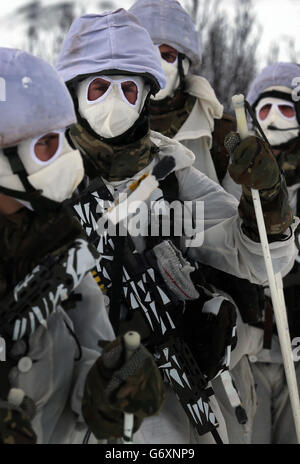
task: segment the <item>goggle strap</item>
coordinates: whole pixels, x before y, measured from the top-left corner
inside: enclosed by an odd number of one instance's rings
[[[248,112],[251,117],[253,124],[258,130],[260,133],[263,139],[267,144],[271,151],[272,151],[271,145],[270,144],[258,121],[256,117],[255,113],[250,105],[246,99],[245,101],[245,108]]]
[[[259,97],[252,106],[254,108],[258,103],[261,99],[269,97],[283,99],[283,100],[287,100],[293,103],[295,103],[293,100],[292,95],[288,93],[276,90],[272,90],[268,91],[261,93]]]

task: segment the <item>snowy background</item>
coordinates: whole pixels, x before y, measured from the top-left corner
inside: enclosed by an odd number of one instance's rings
[[[253,7],[257,20],[263,28],[259,48],[260,61],[264,64],[266,57],[271,46],[275,44],[280,47],[279,59],[283,60],[290,60],[289,41],[291,39],[295,41],[297,46],[296,49],[300,52],[300,0],[253,0]],[[8,1],[0,1],[0,46],[19,46],[22,41],[22,15],[16,11],[34,2],[30,0],[12,0]],[[85,12],[100,12],[103,8],[99,8],[99,4],[104,4],[104,9],[111,4],[115,7],[122,7],[127,8],[135,2],[131,0],[126,0],[101,2],[94,0],[88,0],[76,1],[66,0],[62,1],[56,0],[41,0],[39,3],[44,6],[52,6],[69,3],[75,3],[84,9]],[[217,1],[228,14],[233,21],[234,15],[234,0],[219,0]],[[184,7],[193,2],[180,0],[180,2]],[[206,4],[212,3],[212,0],[204,0]]]
[[[246,92],[250,82],[265,65],[278,60],[300,62],[300,0],[180,0],[180,2],[194,18],[203,47],[203,58],[201,74],[208,78],[222,102],[228,110],[231,95],[236,92]],[[28,0],[1,0],[0,5],[0,46],[17,47],[38,55],[54,64],[63,39],[73,19],[84,13],[95,13],[120,7],[129,8],[135,0],[42,0],[38,1]]]

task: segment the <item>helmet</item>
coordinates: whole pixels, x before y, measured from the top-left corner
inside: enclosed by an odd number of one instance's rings
[[[140,25],[135,17],[123,9],[119,9],[113,12],[105,12],[101,15],[93,14],[84,15],[74,21],[65,39],[57,64],[57,70],[67,84],[91,74],[127,74],[143,76],[149,82],[154,94],[161,88],[165,86],[165,77],[161,67],[159,55],[147,31]]]
[[[67,88],[55,69],[41,59],[20,50],[4,48],[0,48],[0,64],[2,83],[5,82],[4,97],[0,102],[0,192],[31,204],[34,209],[55,209],[62,201],[70,197],[82,178],[84,173],[82,160],[79,152],[71,148],[65,136],[65,128],[77,122],[73,102]],[[49,157],[45,158],[44,146],[48,143],[49,138]]]
[[[299,102],[293,101],[292,91],[297,85],[294,80],[295,78],[300,76],[300,65],[295,63],[279,62],[278,63],[272,64],[263,69],[262,71],[252,83],[248,92],[247,99],[253,108],[256,106],[260,99],[268,96],[286,99],[294,102],[298,121],[300,125],[300,107]],[[288,88],[292,90],[289,93],[282,91],[276,89],[272,90],[270,88],[279,86]],[[266,91],[266,89],[270,89],[270,91]]]
[[[0,148],[17,144],[22,140],[65,127],[75,123],[76,119],[73,102],[66,87],[58,74],[53,67],[41,59],[18,49],[0,48],[0,70],[1,82],[5,84],[5,98],[0,99]]]
[[[201,52],[199,36],[197,32],[190,16],[182,7],[178,1],[174,0],[137,0],[129,11],[136,16],[140,23],[149,33],[154,44],[166,44],[171,46],[188,57],[191,62],[191,72],[197,71],[201,62]]]

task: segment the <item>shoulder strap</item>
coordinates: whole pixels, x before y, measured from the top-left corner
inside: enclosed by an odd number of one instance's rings
[[[159,186],[161,189],[163,193],[164,199],[169,202],[173,201],[178,200],[179,194],[179,185],[177,177],[175,173],[176,172],[173,172],[170,174],[164,179],[159,182]]]
[[[170,173],[165,179],[159,181],[159,187],[162,191],[164,200],[170,203],[176,200],[179,201],[179,185],[177,177],[175,172]],[[146,238],[146,244],[147,242],[146,248],[151,249],[159,243],[162,239],[162,237],[153,237],[149,234]],[[163,239],[170,238],[178,248],[180,237],[170,236],[172,237],[163,237]],[[171,223],[170,231],[174,230]],[[171,222],[173,221],[172,215],[170,218]]]
[[[213,137],[211,152],[211,154],[216,171],[218,179],[221,184],[226,174],[230,158],[230,156],[227,151],[224,145],[224,140],[226,135],[231,131],[236,131],[236,120],[231,116],[227,114],[223,114],[222,119],[214,119],[214,131],[212,135]]]

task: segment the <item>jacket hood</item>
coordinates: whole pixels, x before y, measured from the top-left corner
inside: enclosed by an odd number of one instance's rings
[[[157,132],[150,131],[150,137],[154,144],[160,149],[158,157],[169,156],[173,156],[175,160],[176,164],[174,170],[175,171],[182,169],[187,168],[192,166],[195,160],[195,156],[192,151],[187,148],[180,143],[173,139],[168,138]]]

